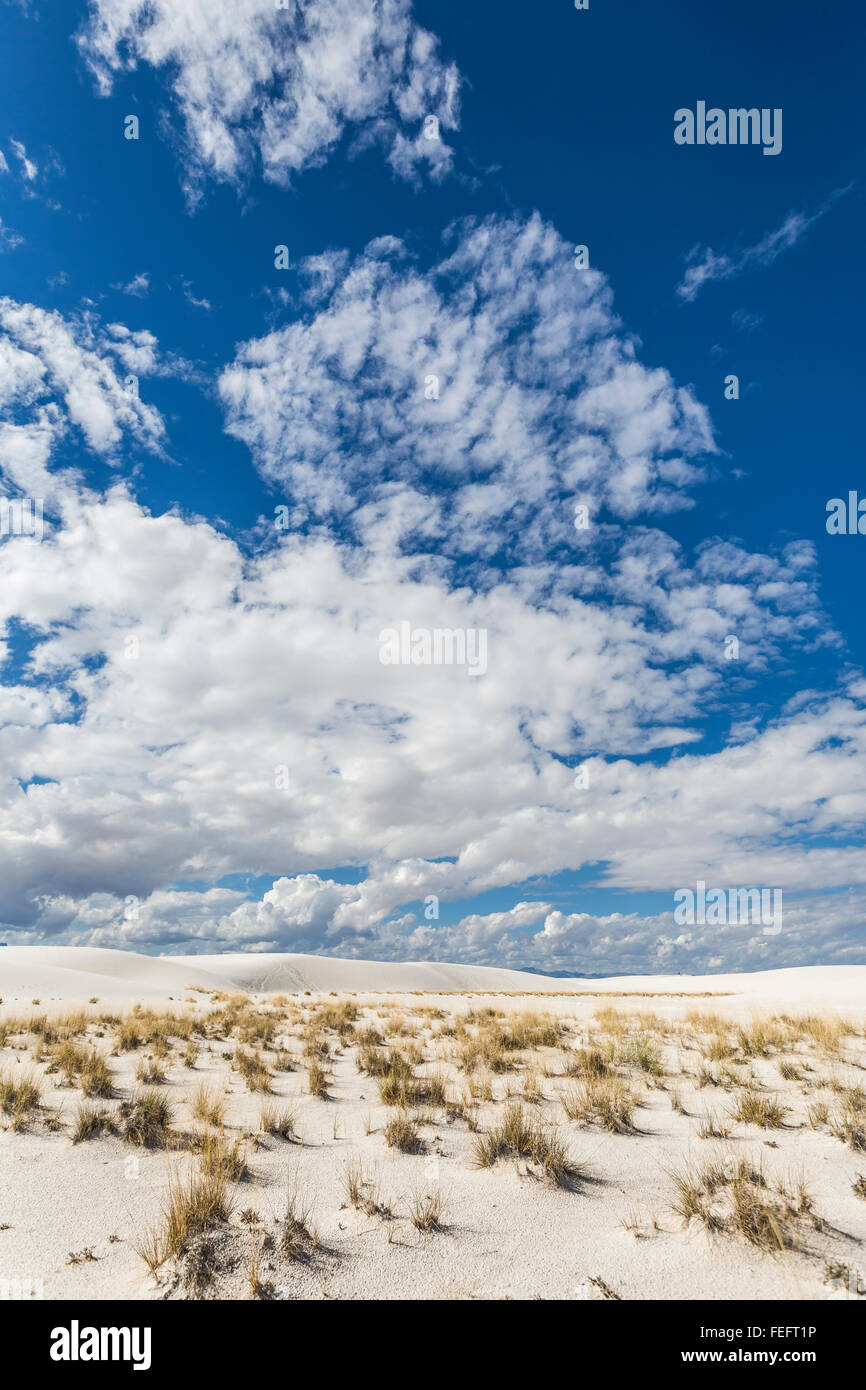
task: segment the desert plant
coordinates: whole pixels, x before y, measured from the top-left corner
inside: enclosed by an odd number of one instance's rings
[[[308,1070],[308,1086],[310,1094],[323,1099],[328,1099],[328,1075],[316,1056],[310,1059]]]
[[[228,1221],[233,1206],[226,1179],[217,1174],[191,1171],[183,1175],[172,1171],[163,1205],[161,1222],[136,1244],[136,1251],[154,1273],[169,1257],[177,1258],[182,1254],[191,1238],[205,1231],[214,1224]]]
[[[41,1108],[42,1100],[41,1083],[36,1072],[31,1070],[16,1075],[12,1072],[0,1072],[0,1109],[11,1118],[11,1128],[18,1131]]]
[[[236,1184],[244,1179],[248,1173],[245,1148],[241,1140],[237,1137],[230,1141],[221,1130],[216,1133],[209,1133],[203,1136],[200,1148],[202,1173],[210,1177],[217,1178]]]
[[[104,1107],[100,1107],[84,1101],[78,1108],[72,1130],[72,1142],[76,1144],[80,1142],[98,1137],[104,1134],[113,1133],[114,1125],[112,1114]]]
[[[389,1118],[385,1126],[385,1136],[387,1144],[405,1153],[415,1153],[423,1151],[424,1146],[418,1132],[418,1122],[405,1111],[401,1111]]]
[[[711,1138],[728,1138],[730,1131],[725,1126],[714,1111],[708,1110],[700,1120],[698,1126],[698,1136],[704,1139]]]
[[[472,1151],[473,1161],[477,1167],[491,1167],[501,1158],[523,1159],[531,1161],[541,1167],[545,1175],[558,1185],[565,1186],[579,1176],[579,1167],[569,1159],[564,1142],[554,1129],[541,1123],[536,1117],[528,1116],[519,1102],[506,1105],[500,1122],[490,1130],[476,1136]]]
[[[622,1041],[617,1053],[617,1060],[623,1064],[636,1066],[646,1074],[656,1077],[662,1075],[662,1064],[661,1049],[655,1040],[646,1031],[629,1035]]]
[[[594,1122],[613,1132],[626,1133],[633,1131],[633,1114],[639,1103],[638,1097],[621,1078],[612,1073],[598,1078],[589,1078],[564,1091],[561,1096],[563,1107],[568,1118],[581,1124]]]
[[[565,1073],[568,1077],[599,1078],[607,1074],[609,1068],[609,1064],[598,1047],[580,1047],[567,1055]]]
[[[415,1194],[409,1204],[409,1212],[411,1224],[417,1229],[427,1233],[441,1230],[444,1207],[440,1189],[436,1187],[425,1192]]]
[[[301,1261],[309,1259],[318,1242],[316,1232],[311,1226],[312,1204],[306,1193],[299,1174],[296,1170],[290,1169],[287,1180],[286,1211],[280,1236],[280,1247],[284,1255],[291,1260]]]
[[[136,1066],[136,1079],[144,1085],[157,1085],[165,1082],[165,1073],[159,1061],[155,1058],[149,1058],[141,1057]]]
[[[291,1106],[278,1107],[266,1102],[261,1108],[259,1124],[262,1131],[290,1141],[295,1141],[297,1137],[296,1129],[297,1109]]]
[[[225,1096],[221,1094],[214,1088],[202,1083],[193,1094],[190,1104],[191,1112],[195,1118],[216,1128],[220,1128],[225,1122],[227,1103]]]
[[[123,1137],[132,1144],[149,1147],[161,1147],[166,1145],[170,1138],[173,1113],[169,1100],[156,1090],[143,1090],[121,1102],[118,1113]]]
[[[731,1113],[733,1118],[743,1123],[756,1125],[763,1128],[783,1128],[789,1108],[781,1104],[776,1098],[763,1096],[750,1089],[744,1089],[737,1098],[735,1106]]]
[[[248,1053],[240,1046],[236,1049],[233,1059],[232,1064],[243,1076],[249,1091],[254,1092],[269,1093],[271,1089],[270,1080],[270,1072],[260,1053]]]

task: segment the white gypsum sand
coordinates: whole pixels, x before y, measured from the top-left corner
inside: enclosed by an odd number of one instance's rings
[[[859,1298],[866,1287],[866,966],[809,968],[744,975],[563,980],[475,966],[351,961],[312,956],[251,954],[160,958],[92,948],[7,948],[0,952],[0,1286],[7,1297],[35,1290],[48,1298],[274,1297],[279,1298]],[[164,1206],[172,1194],[188,1228],[173,1250],[165,1243]],[[171,1123],[160,1129],[158,1105],[134,1105],[144,1093],[168,1103]],[[202,1177],[222,1168],[228,1176],[212,1183],[202,1219]],[[198,1222],[185,1184],[199,1184]]]

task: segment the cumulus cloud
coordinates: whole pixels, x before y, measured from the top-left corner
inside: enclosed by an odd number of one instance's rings
[[[193,197],[206,177],[238,184],[257,162],[265,179],[284,187],[301,170],[324,162],[344,136],[383,144],[395,172],[413,179],[421,167],[439,179],[451,169],[452,155],[444,134],[457,128],[459,112],[459,77],[455,66],[441,60],[436,38],[413,21],[411,0],[284,0],[241,0],[218,6],[202,0],[91,0],[89,16],[78,41],[102,94],[110,93],[119,75],[145,64],[165,72],[184,124],[186,172]]]
[[[461,961],[560,974],[594,975],[664,973],[698,974],[861,962],[866,936],[863,926],[866,898],[862,886],[839,894],[802,893],[783,902],[781,932],[765,934],[759,923],[680,925],[670,909],[651,914],[635,912],[564,912],[544,900],[520,901],[507,910],[469,914],[450,922],[423,920],[414,911],[382,922],[377,916],[355,927],[340,919],[347,906],[362,902],[369,885],[349,886],[311,874],[280,880],[258,900],[241,901],[237,890],[159,891],[143,902],[133,896],[123,900],[103,894],[81,901],[61,897],[44,904],[39,929],[67,942],[142,950],[158,945],[163,951],[181,953],[205,951],[330,953],[360,959]]]
[[[157,370],[157,340],[145,330],[133,331],[118,323],[103,327],[90,317],[64,318],[61,314],[0,297],[0,404],[6,415],[7,445],[16,437],[21,448],[29,452],[40,441],[48,445],[67,424],[80,432],[89,448],[101,453],[113,453],[127,430],[151,450],[160,447],[165,430],[159,412],[140,398],[135,382],[121,378],[120,370],[144,374]],[[14,461],[7,452],[3,466],[7,472]]]
[[[505,538],[522,558],[574,537],[574,503],[579,502],[629,520],[645,510],[661,513],[691,505],[687,487],[703,478],[703,459],[716,450],[706,411],[687,388],[678,387],[665,370],[641,365],[632,341],[621,332],[605,277],[574,265],[573,248],[536,215],[527,220],[491,218],[454,227],[443,258],[427,270],[417,266],[396,238],[379,238],[353,261],[343,251],[313,258],[301,267],[309,309],[288,325],[243,346],[219,381],[230,431],[248,445],[262,474],[291,497],[296,525],[307,519],[345,522],[369,546],[430,543],[451,553],[494,554]]]
[[[251,559],[204,521],[150,515],[117,486],[103,497],[71,489],[59,498],[57,524],[43,540],[7,537],[0,615],[7,624],[25,615],[32,648],[15,685],[53,690],[58,710],[41,709],[0,731],[0,765],[4,770],[0,839],[11,852],[1,888],[3,916],[23,926],[38,921],[43,902],[103,893],[146,899],[170,882],[279,870],[283,877],[261,909],[239,908],[227,940],[285,940],[279,922],[299,921],[308,934],[329,926],[319,945],[384,920],[388,914],[433,892],[451,900],[546,873],[608,862],[607,877],[620,884],[691,882],[707,862],[753,879],[760,863],[787,884],[804,873],[835,883],[863,872],[859,850],[816,851],[812,864],[784,838],[789,824],[822,836],[845,831],[863,815],[856,773],[863,750],[863,717],[853,696],[828,709],[798,711],[741,747],[655,766],[615,753],[687,742],[708,695],[726,679],[722,657],[706,636],[713,601],[729,603],[717,556],[678,586],[678,610],[668,650],[658,624],[630,593],[627,606],[565,598],[540,607],[536,593],[505,583],[486,596],[450,589],[442,577],[418,578],[324,537],[286,537],[281,545]],[[489,627],[491,662],[484,680],[470,681],[459,668],[382,667],[377,654],[382,617],[402,612],[457,628],[471,619]],[[375,865],[361,889],[316,884],[331,864]],[[764,559],[736,606],[761,627],[755,587],[786,570]],[[586,761],[590,786],[575,789],[572,761]],[[730,562],[748,574],[748,558],[737,553]]]
[[[98,491],[67,465],[70,441],[113,461],[131,448],[162,449],[164,421],[123,378],[168,370],[150,333],[0,300],[0,393],[4,479],[52,505],[45,536],[4,535],[0,708],[0,919],[22,934],[151,948],[295,949],[390,957],[435,955],[561,969],[670,968],[672,960],[716,962],[720,948],[659,918],[593,917],[529,899],[528,881],[579,869],[618,889],[669,892],[697,881],[778,886],[790,893],[866,882],[862,837],[866,685],[801,697],[775,719],[740,727],[727,745],[702,748],[706,711],[739,704],[752,678],[783,666],[792,650],[834,641],[817,601],[813,547],[800,541],[767,555],[712,536],[690,554],[639,514],[680,505],[701,474],[691,455],[713,448],[705,412],[666,372],[644,367],[617,325],[603,277],[574,269],[562,241],[537,218],[457,227],[445,258],[424,272],[392,238],[352,260],[336,252],[307,267],[308,306],[295,325],[243,347],[220,381],[229,427],[248,441],[258,466],[308,525],[239,541],[199,517],[149,513],[120,482]],[[383,666],[380,631],[405,619],[421,627],[482,628],[489,634],[488,672],[474,681],[461,667]],[[418,906],[429,894],[456,906],[494,889],[513,891],[518,901],[503,910],[428,921]],[[411,400],[407,385],[433,361],[459,387],[435,429],[422,411],[449,398]],[[607,536],[582,545],[570,520],[576,486],[612,517]],[[273,886],[259,896],[218,885],[234,874],[267,877]],[[489,535],[498,529],[515,547],[508,562],[491,563]],[[484,524],[461,531],[468,488]],[[735,666],[725,659],[730,633],[740,642]],[[532,539],[522,549],[516,515]],[[304,415],[305,388],[317,407]]]

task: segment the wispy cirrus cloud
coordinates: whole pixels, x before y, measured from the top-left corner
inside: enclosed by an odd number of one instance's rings
[[[715,281],[731,279],[749,270],[764,267],[771,264],[784,252],[800,242],[814,224],[826,215],[836,203],[854,187],[853,183],[834,190],[812,216],[800,211],[790,211],[780,225],[751,246],[718,254],[709,246],[695,245],[686,256],[687,268],[681,281],[676,288],[676,293],[687,302],[693,301],[705,284]]]
[[[27,182],[33,182],[39,177],[39,167],[35,161],[28,156],[25,144],[11,137],[10,144],[19,164],[21,175]]]
[[[12,228],[4,224],[2,218],[0,218],[0,252],[13,250],[24,243],[24,237]]]

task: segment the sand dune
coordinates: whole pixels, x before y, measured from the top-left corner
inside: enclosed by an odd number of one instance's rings
[[[802,1007],[866,1010],[866,965],[809,967],[750,973],[705,976],[665,975],[627,976],[597,980],[557,978],[507,969],[455,963],[386,962],[286,953],[244,953],[186,956],[152,956],[104,948],[37,946],[0,949],[0,996],[6,1009],[39,997],[41,1005],[84,1003],[95,996],[108,1005],[166,1000],[193,986],[242,990],[258,993],[314,991],[404,992],[501,991],[560,994],[610,992],[666,994],[710,993],[728,996],[728,1002],[757,1007]]]
[[[157,957],[107,949],[42,947],[0,949],[0,953],[0,1298],[245,1298],[252,1255],[260,1248],[268,1296],[282,1299],[429,1298],[648,1298],[851,1299],[866,1297],[866,1096],[866,967],[833,967],[705,977],[651,976],[572,981],[460,964],[371,962],[284,953]],[[201,1172],[207,1135],[244,1161],[225,1197],[229,1207],[149,1272],[141,1253],[147,1233],[161,1229],[169,1184]],[[530,1133],[559,1150],[507,1147],[479,1161],[515,1105]],[[145,1140],[127,1125],[141,1095],[154,1095],[170,1112],[165,1132]],[[294,1191],[317,1235],[303,1259],[284,1243]],[[375,1057],[362,1056],[370,1030],[406,1085],[399,1095],[387,1090]],[[684,1218],[672,1175],[697,1173],[702,1185]],[[430,1199],[443,1209],[434,1229],[418,1224],[419,1203]],[[770,1211],[775,1225],[747,1225],[752,1211]],[[169,1003],[159,1017],[129,1010]],[[611,1122],[604,1098],[627,1108]],[[566,1173],[544,1165],[558,1151]],[[191,1282],[206,1268],[207,1287]]]

